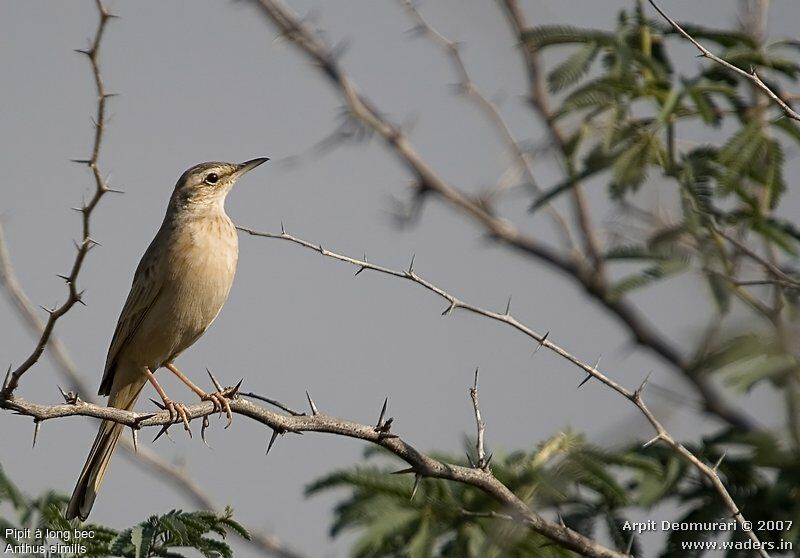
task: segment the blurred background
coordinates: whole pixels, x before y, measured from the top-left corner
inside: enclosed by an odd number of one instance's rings
[[[585,361],[595,363],[618,382],[633,388],[652,370],[648,403],[676,438],[695,442],[724,423],[700,411],[696,392],[672,367],[632,342],[630,332],[578,286],[550,267],[490,241],[475,224],[432,197],[409,223],[401,218],[413,196],[413,177],[378,138],[333,142],[333,149],[319,149],[320,142],[349,126],[340,97],[320,71],[273,28],[256,2],[190,2],[107,2],[119,19],[110,20],[99,57],[110,99],[99,168],[124,195],[106,195],[92,217],[92,235],[101,245],[90,252],[79,280],[87,307],[77,306],[59,322],[56,331],[88,386],[98,387],[109,342],[138,260],[160,224],[173,184],[187,167],[206,160],[240,161],[267,155],[272,161],[242,180],[227,200],[227,212],[238,225],[279,233],[282,222],[288,232],[338,252],[403,269],[415,255],[415,271],[464,300],[501,311],[511,295],[513,315]],[[206,388],[206,366],[227,385],[244,378],[243,388],[303,409],[307,389],[323,412],[367,423],[374,422],[386,395],[395,431],[420,449],[463,455],[464,438],[475,430],[468,390],[476,366],[481,369],[481,401],[490,449],[527,449],[567,427],[586,434],[588,442],[610,450],[652,436],[644,417],[618,395],[594,381],[577,391],[583,373],[534,344],[498,324],[459,311],[442,318],[443,302],[415,285],[369,272],[353,278],[354,268],[290,244],[241,234],[238,276],[229,300],[213,327],[176,364]],[[87,61],[72,49],[87,47],[98,22],[93,3],[83,2],[5,2],[0,19],[0,71],[3,75],[0,143],[4,172],[0,194],[0,216],[14,269],[31,302],[49,307],[64,299],[66,289],[55,274],[68,272],[80,232],[80,216],[70,209],[92,194],[93,182],[87,168],[69,161],[88,157],[93,136],[94,86]],[[471,194],[518,181],[507,177],[512,158],[489,121],[453,87],[459,78],[442,48],[411,30],[417,24],[399,2],[292,2],[291,7],[336,48],[342,66],[388,120],[401,126],[438,175]],[[148,431],[139,440],[168,462],[176,463],[219,504],[234,506],[236,516],[306,556],[346,556],[354,537],[329,538],[332,509],[343,491],[304,497],[304,486],[327,472],[361,462],[364,448],[358,441],[323,435],[285,436],[265,458],[268,429],[236,416],[230,430],[214,418],[208,436],[211,449],[177,429],[150,447]],[[564,178],[546,129],[525,100],[528,84],[516,37],[499,3],[478,1],[430,0],[416,6],[432,26],[457,43],[474,85],[497,105],[518,142],[530,152],[537,183],[546,190]],[[95,421],[76,418],[47,422],[31,449],[32,421],[4,413],[0,418],[0,461],[9,477],[31,495],[48,488],[70,493],[97,429]],[[686,272],[629,295],[647,319],[673,345],[689,355],[715,307],[702,278]],[[119,529],[169,509],[195,506],[182,493],[121,455],[115,458],[91,518]],[[614,30],[619,10],[635,5],[627,1],[586,2],[522,1],[529,25],[557,23]],[[763,427],[782,429],[785,419],[781,396],[765,382],[745,394],[715,377],[725,398]],[[530,215],[531,191],[513,186],[495,207],[529,236],[556,245],[558,240],[543,210]],[[0,360],[4,367],[25,360],[36,341],[5,297],[0,298]],[[702,25],[736,28],[741,5],[723,1],[664,2],[672,17]],[[591,214],[603,242],[609,245],[622,219],[603,179],[585,183]],[[59,403],[58,385],[68,384],[48,357],[23,378],[19,394],[38,403]],[[800,4],[785,0],[770,2],[766,31],[770,37],[795,34]],[[675,195],[655,170],[635,201],[668,214],[676,209]],[[785,151],[788,189],[777,213],[791,220],[800,212],[800,195],[790,180],[797,170],[796,147]],[[676,71],[694,72],[702,63],[691,46],[671,38]],[[193,395],[162,373],[167,391],[180,401],[194,402]],[[684,146],[709,140],[701,126],[683,128]],[[563,60],[567,51],[546,52],[544,66]],[[734,311],[735,327],[746,328],[753,317]],[[235,542],[239,556],[259,556],[254,548]],[[559,196],[553,206],[569,215],[568,197]],[[151,409],[146,391],[137,409]]]

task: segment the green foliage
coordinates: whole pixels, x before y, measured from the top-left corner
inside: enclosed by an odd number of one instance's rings
[[[679,274],[692,273],[709,298],[710,328],[687,348],[687,373],[715,377],[736,393],[745,394],[763,385],[786,393],[787,428],[740,434],[726,429],[686,447],[706,463],[715,463],[727,452],[719,468],[721,478],[750,521],[792,520],[791,530],[759,530],[761,540],[774,544],[781,538],[800,546],[800,405],[797,386],[800,370],[795,338],[800,324],[800,264],[781,267],[784,278],[762,287],[745,287],[748,279],[774,278],[764,265],[740,247],[757,245],[761,259],[796,258],[800,247],[800,232],[794,220],[781,217],[781,204],[788,187],[786,159],[800,147],[800,126],[767,102],[745,77],[707,60],[674,59],[672,44],[686,42],[666,23],[645,18],[644,2],[632,2],[633,9],[621,12],[614,30],[586,29],[568,25],[537,26],[523,32],[525,47],[538,54],[552,99],[551,124],[560,127],[563,176],[530,202],[531,214],[576,188],[605,186],[620,231],[602,255],[611,283],[604,294],[610,302],[658,285]],[[599,450],[568,432],[554,437],[532,451],[496,452],[491,468],[499,480],[540,514],[559,514],[569,527],[625,551],[632,532],[623,528],[627,517],[653,517],[655,509],[674,522],[723,521],[731,514],[705,478],[673,449],[658,445]],[[336,507],[331,536],[354,530],[358,538],[351,555],[358,558],[400,557],[557,556],[572,555],[502,518],[504,510],[485,494],[470,487],[428,479],[421,482],[412,500],[413,478],[393,476],[371,451],[365,464],[332,473],[309,486],[309,494],[345,489],[346,495]],[[765,47],[744,31],[685,24],[687,31],[732,64],[757,74],[780,93],[780,80],[799,77],[798,41],[772,41]],[[672,530],[659,555],[664,558],[701,556],[681,547],[681,542],[711,537],[727,541],[744,541],[741,529],[727,532]],[[749,556],[745,551],[729,550],[725,558]],[[464,464],[460,457],[441,455],[443,461]],[[632,554],[642,555],[637,540]],[[642,209],[642,199],[655,209]]]
[[[697,470],[670,448],[656,445],[644,448],[639,444],[610,451],[592,447],[570,432],[555,436],[531,452],[495,453],[491,468],[496,477],[540,514],[558,513],[567,526],[591,537],[609,538],[617,549],[626,550],[632,531],[624,527],[632,512],[639,510],[651,518],[653,506],[668,504],[679,510],[670,522],[733,521],[717,494],[698,478]],[[347,495],[336,505],[332,537],[349,530],[359,533],[351,554],[354,558],[412,557],[484,557],[575,556],[570,552],[548,544],[543,538],[502,518],[503,509],[484,493],[468,486],[430,479],[422,480],[412,500],[413,478],[390,474],[396,467],[378,464],[380,458],[391,458],[381,450],[368,450],[365,464],[333,472],[312,483],[306,490],[309,495],[344,489]],[[759,534],[764,541],[776,543],[780,538],[800,544],[800,460],[769,432],[742,434],[728,430],[687,447],[700,458],[714,464],[726,453],[718,472],[750,521],[795,521],[790,529]],[[714,538],[726,541],[743,540],[741,531],[671,530],[661,558],[680,558],[691,555],[679,543]],[[465,465],[457,456],[437,455],[443,461]],[[632,554],[642,556],[642,551],[635,539]],[[741,556],[732,550],[725,557]],[[777,557],[788,553],[773,552]]]
[[[743,99],[749,94],[750,84],[740,76],[712,63],[702,66],[692,76],[676,76],[665,40],[675,33],[670,26],[644,18],[641,9],[621,13],[615,32],[561,25],[550,25],[531,28],[524,35],[527,47],[538,52],[554,48],[573,50],[546,75],[551,91],[565,93],[554,115],[558,119],[578,118],[582,123],[577,134],[571,136],[569,150],[571,175],[586,177],[606,170],[610,175],[609,187],[613,197],[623,197],[637,191],[655,167],[675,181],[678,188],[694,187],[684,171],[686,164],[702,164],[709,169],[708,182],[715,190],[712,202],[733,196],[750,211],[752,217],[765,208],[775,209],[786,188],[783,172],[785,146],[769,133],[775,126],[788,134],[795,145],[800,141],[796,124],[785,119],[764,120],[764,110]],[[687,25],[691,33],[721,47],[720,55],[731,63],[764,76],[771,74],[794,79],[800,71],[800,65],[782,54],[797,45],[784,41],[763,49],[748,34],[739,31]],[[698,122],[715,127],[728,122],[738,125],[719,149],[698,149],[693,158],[680,157],[676,132],[683,123]],[[573,187],[577,179],[561,184],[533,204],[536,208]],[[593,62],[599,57],[603,63],[592,72]],[[763,195],[767,204],[758,204]],[[593,133],[587,133],[588,122]]]
[[[763,243],[765,252],[796,258],[800,250],[800,232],[794,221],[779,217],[780,204],[787,190],[786,157],[800,146],[800,126],[758,95],[746,78],[706,59],[696,64],[674,63],[671,44],[687,42],[667,23],[646,18],[642,2],[635,2],[632,9],[620,13],[615,30],[584,29],[566,25],[550,25],[531,28],[524,35],[526,47],[542,54],[555,50],[559,58],[546,75],[551,91],[556,93],[553,118],[565,134],[565,177],[534,199],[530,210],[534,212],[573,189],[577,183],[606,186],[611,202],[624,214],[640,200],[636,195],[645,190],[660,200],[675,200],[678,210],[667,218],[657,211],[633,219],[637,231],[608,248],[605,257],[613,281],[607,294],[611,300],[661,284],[669,278],[689,271],[700,278],[713,305],[708,308],[720,321],[739,305],[770,321],[772,300],[759,304],[759,293],[742,287],[739,281],[763,278],[743,263],[741,251],[721,234],[721,230],[745,244]],[[712,355],[742,331],[722,332],[710,339],[699,338],[693,367],[700,373],[721,375],[735,389],[746,392],[763,382],[780,387],[798,368],[798,359],[785,344],[779,348],[774,330],[757,326],[745,334],[763,339],[726,366],[714,366]],[[724,59],[759,76],[780,92],[780,80],[800,77],[797,41],[770,41],[764,46],[739,29],[715,29],[686,23],[686,30]],[[788,321],[799,317],[800,273],[790,270],[793,280],[775,283],[788,305]],[[675,67],[688,68],[687,73],[676,73]],[[628,264],[624,270],[615,265],[623,260]],[[697,136],[710,139],[698,144]]]
[[[741,510],[746,510],[747,518],[757,526],[761,522],[779,521],[786,525],[793,520],[792,528],[780,529],[760,529],[758,534],[762,541],[774,544],[777,550],[780,539],[792,542],[795,549],[800,542],[800,499],[798,493],[800,478],[800,461],[796,452],[788,450],[774,435],[766,431],[745,434],[731,430],[726,430],[705,440],[702,445],[688,446],[692,452],[710,462],[716,462],[725,455],[719,466],[719,474]],[[716,495],[701,482],[682,482],[675,485],[675,490],[669,497],[685,511],[675,521],[681,522],[730,520],[730,514]],[[682,558],[688,554],[679,544],[684,540],[699,540],[699,536],[707,537],[709,533],[675,530],[670,533],[662,558]],[[653,450],[663,462],[679,459],[666,448]],[[730,541],[745,540],[741,530],[730,531],[726,539]],[[732,550],[725,555],[730,558],[751,555]],[[792,555],[791,551],[772,551],[771,556]],[[692,474],[687,463],[679,463],[679,467],[686,469],[685,474]]]
[[[81,556],[92,557],[115,556],[126,558],[180,558],[185,550],[193,550],[208,558],[232,558],[233,552],[225,540],[228,533],[233,532],[249,540],[248,532],[232,517],[232,511],[229,507],[221,514],[205,511],[186,512],[174,510],[162,515],[153,515],[146,520],[130,528],[120,531],[105,526],[64,519],[64,512],[68,497],[49,491],[36,498],[29,498],[22,494],[0,468],[0,508],[7,506],[13,509],[13,518],[0,518],[0,544],[42,546],[52,548],[50,556]],[[15,537],[6,535],[6,529],[28,530],[29,536]],[[92,537],[73,538],[69,541],[63,534],[77,532],[92,533]],[[16,556],[41,556],[37,553],[16,552]],[[56,536],[47,536],[49,532],[62,532]]]
[[[344,487],[350,494],[336,506],[331,535],[337,536],[349,530],[358,532],[359,537],[351,552],[353,558],[458,556],[464,558],[489,556],[520,557],[539,556],[552,557],[575,556],[570,552],[549,544],[548,540],[512,522],[488,515],[504,514],[505,510],[485,493],[465,485],[426,479],[422,480],[412,500],[413,476],[392,475],[391,471],[397,468],[379,464],[379,459],[389,457],[381,450],[368,450],[366,464],[333,472],[315,481],[306,489],[309,496]],[[519,497],[538,511],[551,510],[560,512],[568,525],[588,535],[602,531],[618,543],[618,549],[625,549],[631,536],[620,528],[625,519],[624,508],[631,503],[627,488],[617,480],[611,470],[628,460],[624,455],[612,454],[587,446],[580,436],[568,432],[557,435],[530,452],[494,453],[492,469],[495,476]],[[646,469],[658,466],[649,462],[630,460],[630,467]],[[439,454],[440,459],[466,466],[464,459]]]

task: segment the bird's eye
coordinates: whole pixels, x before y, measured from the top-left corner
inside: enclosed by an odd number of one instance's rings
[[[215,173],[209,173],[205,178],[205,183],[209,184],[210,185],[216,184],[219,180],[219,176]]]

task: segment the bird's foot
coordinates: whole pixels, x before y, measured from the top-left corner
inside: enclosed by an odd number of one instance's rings
[[[187,431],[191,438],[191,432],[189,424],[189,419],[186,405],[182,403],[177,403],[167,398],[168,399],[164,399],[164,404],[170,415],[170,419],[177,423],[179,419],[182,421],[185,431]]]
[[[224,411],[228,421],[225,427],[227,429],[232,423],[232,412],[228,400],[233,398],[237,395],[238,389],[238,385],[234,388],[226,388],[200,396],[202,401],[211,401],[214,407],[214,410],[219,412],[221,416]]]

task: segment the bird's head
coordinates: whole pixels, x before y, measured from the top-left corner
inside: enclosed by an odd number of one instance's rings
[[[173,194],[173,201],[179,206],[185,208],[198,208],[222,205],[227,194],[240,177],[270,159],[262,157],[250,160],[243,163],[209,162],[196,165],[185,171],[176,184]]]

